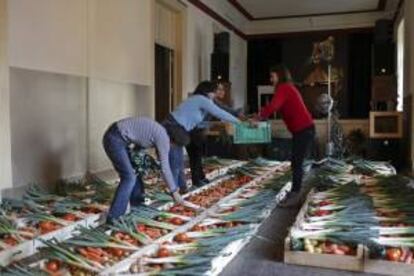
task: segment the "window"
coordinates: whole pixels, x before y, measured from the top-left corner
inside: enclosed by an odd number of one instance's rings
[[[401,20],[398,26],[397,33],[397,85],[398,85],[397,89],[398,93],[397,104],[397,111],[402,111],[403,109],[404,87],[404,37],[405,33],[404,28],[404,20]]]

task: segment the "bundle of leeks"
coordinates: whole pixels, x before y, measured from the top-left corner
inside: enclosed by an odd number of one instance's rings
[[[375,161],[360,159],[356,159],[351,161],[351,162],[354,167],[354,172],[366,175],[374,176],[379,175],[386,176],[393,175],[397,174],[395,169],[389,162]]]
[[[16,264],[9,265],[11,266],[1,268],[0,271],[0,275],[5,276],[49,276],[49,273],[45,272],[45,271],[38,268],[28,267],[26,267],[22,265]]]
[[[369,182],[364,189],[365,193],[372,197],[375,209],[378,215],[382,217],[381,224],[378,228],[379,232],[379,236],[372,239],[373,243],[369,247],[371,258],[382,259],[398,262],[403,262],[409,264],[413,264],[414,246],[414,208],[413,204],[414,196],[412,192],[412,188],[408,186],[410,179],[397,175],[383,176],[376,177],[376,181]]]
[[[321,173],[338,174],[350,173],[352,171],[353,167],[352,165],[342,160],[331,158],[329,157],[317,162],[314,162],[314,167],[318,168],[317,169],[317,173]]]
[[[99,229],[91,229],[81,226],[76,229],[80,233],[70,239],[63,242],[63,244],[74,246],[94,247],[107,248],[117,248],[130,251],[134,251],[140,249],[135,245],[131,244],[129,241],[125,241],[117,237]]]
[[[90,251],[89,255],[85,253],[83,254],[72,247],[58,242],[58,241],[53,239],[48,241],[46,240],[41,240],[46,246],[40,249],[41,256],[49,261],[48,263],[58,261],[56,266],[52,269],[47,265],[44,270],[50,273],[56,273],[60,270],[65,266],[69,267],[70,266],[87,270],[87,271],[98,272],[105,268],[104,264],[109,259],[103,254],[99,255]]]
[[[46,191],[38,185],[30,185],[26,191],[25,195],[22,197],[26,200],[31,200],[37,203],[42,204],[48,204],[52,202],[58,201],[63,199],[63,197],[50,193]]]
[[[243,239],[252,234],[252,228],[243,226],[227,229],[221,229],[216,231],[190,232],[178,234],[174,239],[173,243],[163,245],[154,255],[141,258],[129,268],[131,273],[147,273],[147,275],[203,275],[211,269],[213,264],[212,261],[222,250],[232,242]]]

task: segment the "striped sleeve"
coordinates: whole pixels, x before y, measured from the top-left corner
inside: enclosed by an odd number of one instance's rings
[[[157,132],[158,136],[155,140],[155,146],[157,150],[159,159],[160,160],[161,170],[165,183],[166,182],[170,192],[174,192],[177,190],[177,186],[174,180],[169,161],[170,141],[165,131],[162,131],[158,133]]]

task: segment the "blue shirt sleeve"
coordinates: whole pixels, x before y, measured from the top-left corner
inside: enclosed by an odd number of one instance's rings
[[[201,102],[201,109],[217,118],[221,119],[221,120],[233,123],[238,123],[239,119],[217,106],[213,101],[203,97],[203,99]]]

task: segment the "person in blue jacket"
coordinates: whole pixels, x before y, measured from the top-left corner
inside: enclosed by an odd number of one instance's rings
[[[217,92],[218,83],[209,81],[202,81],[196,88],[193,94],[178,106],[167,118],[163,123],[168,132],[180,133],[180,137],[184,137],[180,144],[183,146],[177,145],[171,147],[170,152],[170,163],[172,172],[175,180],[179,187],[185,189],[186,185],[184,177],[184,162],[183,147],[188,145],[190,142],[190,132],[198,126],[204,120],[207,115],[211,115],[223,121],[234,123],[238,123],[239,119],[216,105],[213,101]]]
[[[192,184],[198,187],[202,186],[209,183],[209,181],[206,177],[204,173],[202,163],[202,159],[204,152],[204,145],[206,142],[206,130],[208,129],[210,122],[215,119],[212,115],[208,115],[197,127],[190,132],[190,143],[186,146],[186,150],[188,154],[189,163],[191,171],[191,176]],[[221,80],[216,80],[217,86],[215,95],[214,102],[217,106],[243,121],[245,118],[241,108],[235,109],[220,102],[226,97],[226,87],[228,87],[232,84]],[[183,187],[180,188],[184,191],[186,190]]]

